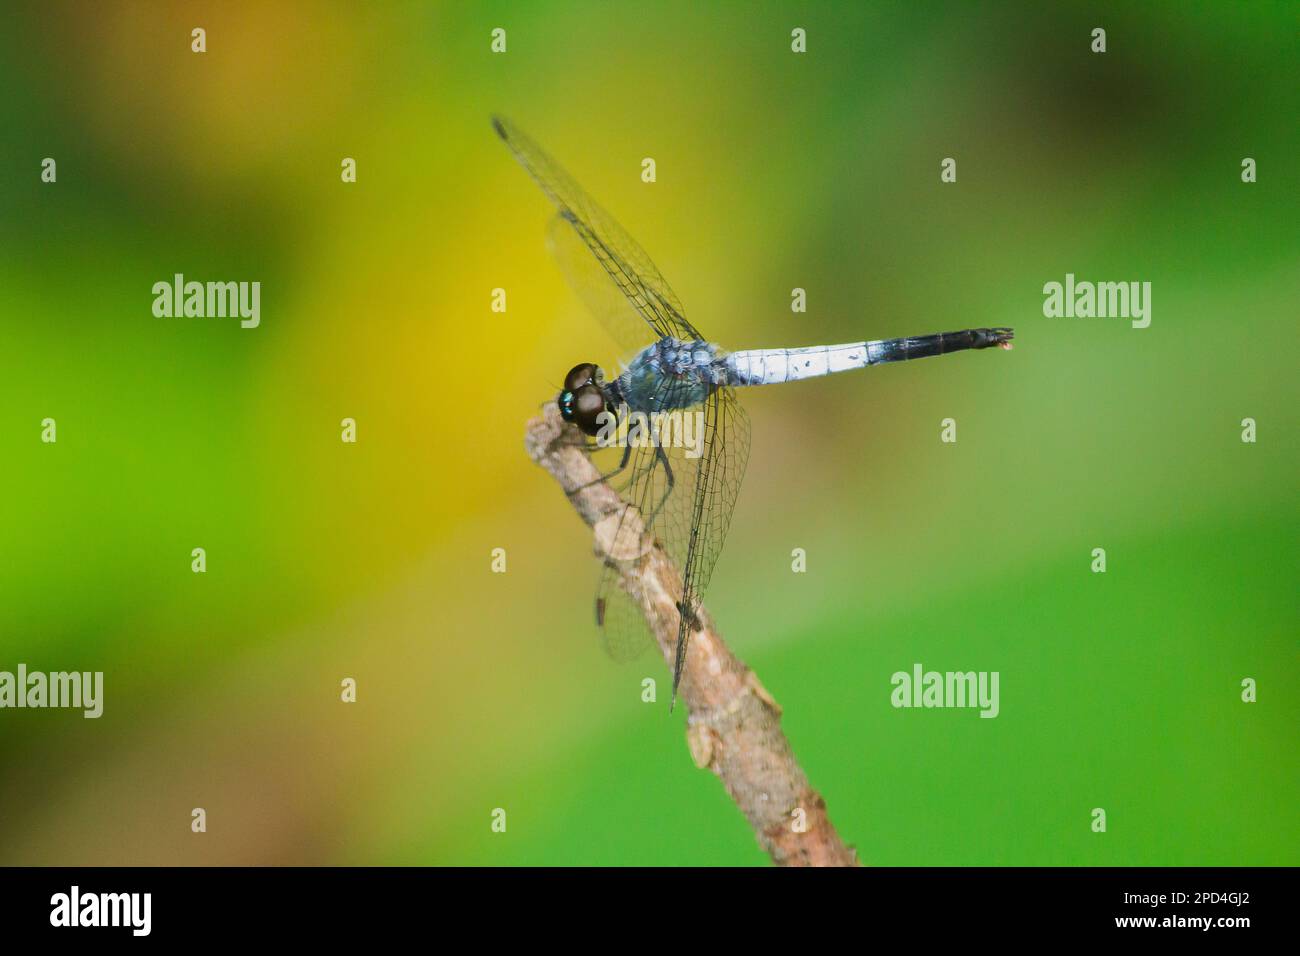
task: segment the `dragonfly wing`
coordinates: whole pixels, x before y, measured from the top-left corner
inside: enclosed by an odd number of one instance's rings
[[[557,213],[549,222],[547,233],[547,245],[562,274],[586,307],[600,322],[619,346],[631,356],[646,345],[647,329],[645,321],[618,288],[562,214]]]
[[[611,482],[629,506],[619,525],[633,512],[649,525],[645,535],[657,537],[682,576],[683,586],[674,678],[674,698],[692,628],[728,530],[748,458],[750,431],[748,419],[732,388],[720,387],[702,404],[669,418],[673,432],[660,434],[658,447],[634,448],[626,469]],[[646,626],[640,613],[620,590],[617,568],[605,567],[597,597],[597,617],[602,620],[602,636],[607,651],[618,660],[640,653],[648,642]],[[673,409],[675,389],[684,387],[680,380],[667,378],[655,403],[664,409]],[[630,552],[639,554],[649,543],[645,542]],[[617,531],[611,540],[621,539]]]
[[[643,249],[539,146],[509,121],[493,116],[494,129],[559,210],[559,215],[576,233],[631,305],[650,326],[655,338],[670,337],[688,340],[704,339],[685,318],[681,302]]]
[[[702,407],[702,453],[693,462],[694,467],[679,512],[674,515],[675,537],[685,538],[677,547],[685,553],[677,559],[683,580],[683,586],[673,683],[673,700],[680,683],[687,649],[704,596],[727,534],[747,463],[750,443],[750,424],[733,388],[724,386],[714,390]]]
[[[606,564],[601,570],[596,599],[596,618],[604,649],[611,659],[619,663],[629,662],[640,657],[653,642],[651,633],[637,604],[622,587],[620,572],[611,564]]]
[[[627,503],[612,541],[621,540],[621,525],[635,513],[645,526],[631,553],[641,554],[650,537],[657,537],[684,576],[673,692],[675,697],[694,621],[726,535],[748,456],[750,424],[731,387],[717,387],[700,406],[680,409],[680,390],[689,387],[684,380],[665,375],[642,412],[673,412],[677,435],[663,436],[632,450],[625,469],[610,482]],[[563,227],[570,228],[655,337],[699,341],[705,338],[685,318],[682,304],[647,254],[545,151],[508,121],[494,116],[494,128],[558,209],[558,222],[552,224],[552,249],[564,261],[572,283],[620,343],[636,349],[643,337],[629,331],[621,317],[627,312],[610,308],[607,297],[594,293],[589,276],[574,266],[573,244],[564,242]],[[609,563],[602,573],[595,604],[607,651],[619,660],[635,655],[648,644],[648,629],[637,607],[622,590],[617,566]]]
[[[609,483],[619,494],[626,506],[605,538],[605,543],[617,543],[617,549],[624,558],[646,554],[657,536],[670,555],[684,553],[676,545],[679,534],[673,512],[678,506],[682,489],[676,485],[676,470],[673,466],[673,449],[645,443],[633,445],[624,468],[610,479]],[[639,608],[622,589],[618,563],[608,560],[601,575],[596,598],[596,615],[605,651],[620,662],[636,658],[651,642],[649,629]],[[671,408],[679,391],[687,387],[682,379],[665,377],[650,400],[652,407]],[[624,448],[611,448],[598,453],[621,459]],[[629,535],[640,533],[640,541],[628,541]],[[601,467],[603,474],[613,469]]]

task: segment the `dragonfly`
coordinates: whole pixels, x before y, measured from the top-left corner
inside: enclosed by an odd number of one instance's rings
[[[1010,349],[1014,334],[1011,328],[985,328],[837,345],[727,351],[701,334],[687,318],[681,302],[644,250],[535,142],[509,121],[494,115],[492,127],[558,210],[547,227],[550,250],[571,285],[630,357],[616,376],[609,376],[594,362],[581,362],[568,372],[556,400],[562,419],[577,429],[587,450],[613,449],[616,461],[598,478],[616,489],[625,505],[613,541],[623,532],[622,524],[634,511],[641,519],[639,534],[657,539],[682,573],[670,712],[678,695],[691,636],[699,630],[703,598],[728,531],[749,455],[751,426],[736,394],[740,388],[792,382],[895,362],[992,347]],[[636,658],[653,641],[647,623],[621,584],[617,562],[608,558],[602,567],[595,600],[596,620],[606,652],[619,662]],[[622,441],[609,442],[621,429]]]

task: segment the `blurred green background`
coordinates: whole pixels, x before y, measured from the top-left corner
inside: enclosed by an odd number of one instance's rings
[[[812,345],[992,325],[1016,327],[1015,351],[944,358],[745,394],[754,430],[749,472],[707,602],[725,635],[785,708],[784,726],[839,830],[871,864],[1300,864],[1297,816],[1297,298],[1300,294],[1297,7],[1293,4],[591,3],[549,4],[10,4],[0,42],[0,483],[0,669],[104,670],[105,713],[0,710],[0,864],[762,864],[765,858],[715,778],[692,767],[661,660],[616,667],[603,656],[589,616],[596,571],[587,530],[522,448],[523,425],[576,361],[620,358],[549,261],[542,236],[552,208],[491,132],[488,114],[502,111],[542,142],[648,249],[702,330],[729,348]],[[912,666],[1001,672],[1001,715],[892,709],[889,676]],[[226,319],[155,319],[150,286],[180,271],[192,279],[261,281],[261,328]],[[1152,282],[1152,323],[1043,317],[1043,283],[1078,278]],[[643,677],[660,679],[659,704],[640,703]],[[358,703],[339,703],[340,679],[357,678]],[[208,833],[190,833],[190,808],[207,809]],[[939,162],[957,158],[958,183],[940,184]],[[790,312],[791,288],[808,289],[808,313]],[[357,419],[358,444],[340,442],[341,418]],[[190,572],[191,548],[207,548],[208,573]],[[1107,548],[1108,573],[1090,573],[1092,548]],[[58,444],[39,442],[44,417],[58,420]],[[944,417],[958,420],[958,443],[939,443]],[[1107,29],[1108,53],[1089,52],[1093,27]],[[339,181],[343,156],[358,160],[358,182]],[[1091,833],[1091,808],[1107,809],[1108,833]],[[1258,183],[1240,182],[1242,157],[1258,161]],[[1258,703],[1240,702],[1242,678],[1258,680]],[[492,288],[507,288],[508,312],[489,311]],[[207,29],[207,53],[190,52],[191,28]],[[808,53],[790,52],[792,28],[807,29]],[[494,27],[507,29],[508,53],[489,52]],[[45,156],[58,160],[56,185],[39,181]],[[1258,443],[1240,441],[1242,418],[1258,421]],[[794,547],[807,549],[808,573],[790,572]],[[490,832],[494,807],[508,810],[507,833]],[[508,573],[490,573],[496,547],[507,549]],[[640,181],[645,156],[657,160],[658,182]]]

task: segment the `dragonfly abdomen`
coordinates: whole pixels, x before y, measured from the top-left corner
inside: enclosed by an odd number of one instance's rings
[[[925,357],[969,349],[980,349],[995,346],[1009,347],[1013,334],[1009,328],[975,329],[930,335],[836,345],[788,349],[764,349],[733,352],[725,356],[721,363],[727,371],[727,383],[736,386],[774,384],[833,374],[885,363]]]
[[[763,349],[732,352],[725,357],[724,364],[728,372],[729,383],[738,386],[782,383],[866,367],[872,363],[870,349],[874,343],[860,342],[854,344],[787,349]]]

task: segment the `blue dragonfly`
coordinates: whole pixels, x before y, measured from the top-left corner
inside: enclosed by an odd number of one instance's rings
[[[710,341],[686,319],[683,305],[643,249],[537,144],[506,119],[493,117],[493,128],[558,209],[547,232],[550,248],[566,277],[620,345],[632,356],[621,373],[609,379],[595,363],[584,362],[569,370],[557,399],[561,417],[584,435],[599,439],[589,449],[603,448],[616,426],[635,422],[614,447],[622,450],[614,467],[600,477],[616,489],[627,506],[622,515],[639,514],[644,535],[656,535],[683,575],[670,711],[678,693],[691,636],[699,627],[698,611],[727,533],[748,458],[751,426],[737,396],[738,388],[789,382],[890,363],[967,350],[1011,346],[1013,329],[987,328],[837,345],[727,351]],[[603,566],[596,596],[596,617],[606,651],[616,660],[633,660],[652,642],[641,613],[622,589],[617,566],[610,560]],[[694,421],[694,441],[669,440],[686,434]]]

